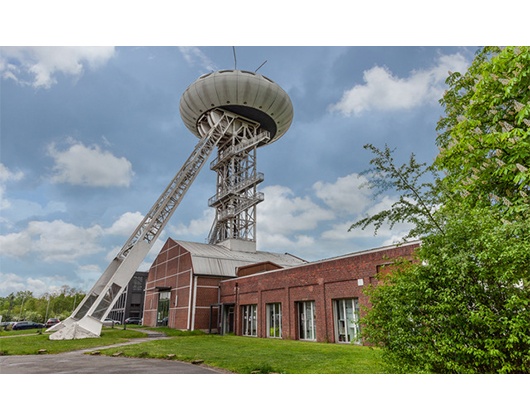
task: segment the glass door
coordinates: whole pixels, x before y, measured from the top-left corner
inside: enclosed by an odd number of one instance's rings
[[[159,294],[158,306],[157,311],[157,325],[162,326],[167,326],[168,324],[169,307],[170,295],[170,291],[161,291]]]

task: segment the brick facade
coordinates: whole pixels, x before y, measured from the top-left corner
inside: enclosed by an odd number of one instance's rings
[[[143,324],[149,326],[156,326],[159,319],[157,319],[159,299],[159,295],[161,291],[166,291],[170,292],[169,303],[168,326],[178,329],[190,329],[190,314],[191,310],[190,299],[193,295],[193,273],[190,253],[172,240],[170,238],[165,244],[153,263],[149,272],[146,285]]]
[[[256,336],[267,337],[267,304],[280,303],[282,339],[300,339],[300,327],[299,302],[313,302],[315,320],[316,342],[337,342],[337,328],[334,307],[339,299],[358,302],[361,319],[369,302],[364,292],[367,285],[374,284],[377,273],[398,258],[412,259],[414,249],[420,244],[416,243],[396,247],[391,246],[283,269],[267,261],[237,268],[232,278],[195,274],[190,251],[169,238],[150,268],[146,286],[144,310],[144,325],[155,326],[161,320],[160,296],[169,297],[167,314],[169,327],[185,330],[198,329],[215,332],[233,332],[238,335],[243,335],[243,308],[247,305],[257,305],[257,323]]]
[[[234,327],[236,335],[242,335],[242,313],[241,308],[245,305],[257,305],[257,337],[267,337],[266,309],[267,304],[280,303],[282,310],[282,339],[300,339],[299,325],[298,302],[314,301],[316,320],[316,341],[325,342],[337,342],[333,304],[338,299],[358,299],[361,319],[365,310],[370,304],[364,290],[367,285],[376,284],[376,275],[381,268],[389,265],[394,260],[400,258],[411,259],[415,248],[420,245],[415,243],[398,247],[389,247],[304,265],[299,267],[280,270],[222,281],[220,297],[222,305],[234,305]]]

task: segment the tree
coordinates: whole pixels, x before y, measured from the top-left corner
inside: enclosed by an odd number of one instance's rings
[[[359,175],[367,176],[368,183],[363,186],[368,186],[375,191],[375,197],[389,190],[401,193],[399,200],[392,205],[390,209],[384,210],[374,215],[365,217],[350,226],[349,231],[359,227],[363,229],[374,224],[375,234],[385,222],[389,222],[390,230],[394,227],[396,223],[408,223],[414,225],[404,239],[416,238],[431,232],[443,233],[443,223],[436,210],[440,205],[440,198],[438,192],[439,177],[433,166],[417,162],[413,153],[407,163],[399,165],[393,160],[393,151],[386,144],[383,151],[370,144],[363,147],[369,150],[376,156],[369,163],[373,166]]]
[[[440,152],[435,165],[447,173],[443,183],[453,195],[448,201],[458,205],[495,207],[506,220],[526,218],[530,210],[530,137],[530,47],[508,47],[503,49],[491,47],[480,50],[466,74],[453,73],[447,80],[450,87],[441,101],[445,108],[446,115],[438,124],[439,135],[437,141]]]
[[[397,372],[472,373],[530,373],[530,295],[529,290],[530,266],[527,259],[530,254],[530,224],[514,223],[502,224],[485,209],[476,209],[470,212],[463,212],[460,218],[449,220],[443,234],[431,234],[424,237],[417,256],[423,264],[402,262],[369,293],[373,306],[366,319],[365,332],[369,341],[383,346],[386,360],[392,370]]]
[[[392,371],[400,372],[471,373],[530,373],[530,261],[529,182],[526,168],[530,168],[530,48],[485,48],[479,51],[466,74],[452,74],[447,81],[449,88],[441,101],[447,113],[438,126],[440,154],[429,168],[433,174],[443,170],[444,176],[431,183],[423,184],[423,191],[413,181],[397,203],[416,191],[432,206],[422,206],[420,199],[408,206],[395,205],[388,212],[364,220],[369,223],[398,219],[413,221],[407,212],[411,209],[419,215],[422,209],[429,209],[415,226],[422,242],[415,262],[403,261],[374,288],[369,291],[372,307],[365,319],[364,333],[367,340],[383,347],[384,357]],[[401,172],[411,169],[408,179],[418,180],[420,165],[408,163],[398,172],[390,154],[373,149],[379,158],[378,164],[389,177],[389,182],[403,192]]]

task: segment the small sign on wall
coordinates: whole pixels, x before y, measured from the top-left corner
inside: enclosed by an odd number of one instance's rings
[[[364,280],[361,278],[357,280],[358,284],[358,286],[363,286],[364,284]]]

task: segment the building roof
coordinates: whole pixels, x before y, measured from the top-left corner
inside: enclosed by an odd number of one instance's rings
[[[290,254],[284,254],[260,251],[250,252],[232,250],[222,245],[215,245],[175,240],[175,242],[190,252],[193,266],[193,270],[196,275],[204,275],[230,277],[236,277],[236,272],[237,268],[262,262],[270,262],[285,268],[297,266],[306,263],[306,261]]]

